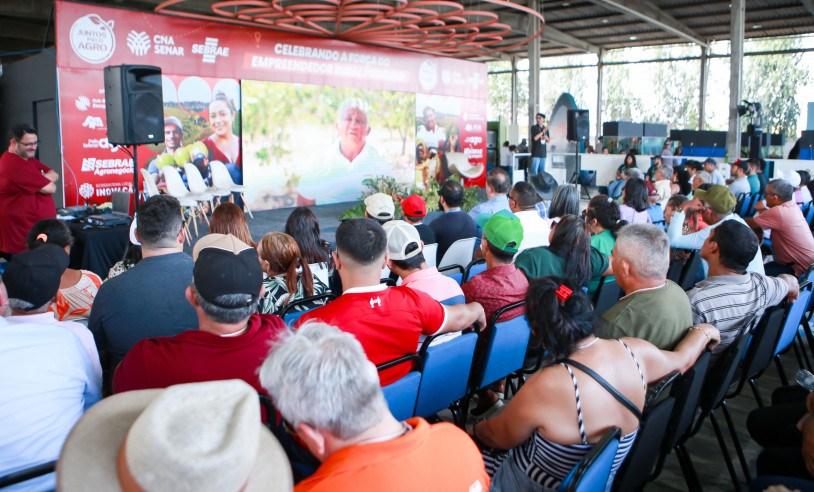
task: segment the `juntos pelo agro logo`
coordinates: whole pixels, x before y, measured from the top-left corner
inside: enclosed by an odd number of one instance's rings
[[[110,58],[115,50],[116,43],[113,31],[114,21],[104,21],[98,14],[89,14],[76,20],[73,24],[70,31],[70,42],[75,53],[85,62],[95,64],[103,63]]]

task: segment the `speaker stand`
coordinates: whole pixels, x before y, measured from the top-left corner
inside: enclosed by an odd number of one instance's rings
[[[578,195],[581,197],[582,190],[584,191],[589,201],[591,197],[587,187],[582,187],[579,179],[581,170],[580,162],[579,149],[580,142],[576,140],[575,145],[575,164],[574,171],[568,182],[577,186]]]
[[[137,155],[137,145],[132,145],[133,164],[134,168],[133,173],[133,194],[132,192],[133,200],[133,211],[135,215],[137,209],[139,204],[138,181],[138,177],[139,173]]]

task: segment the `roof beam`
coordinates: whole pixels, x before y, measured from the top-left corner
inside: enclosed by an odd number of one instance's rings
[[[539,38],[554,44],[571,48],[588,53],[599,53],[599,47],[570,35],[547,24]],[[525,32],[528,27],[528,20],[529,16],[525,14],[510,13],[505,11],[499,11],[499,21],[510,26],[513,31]]]
[[[592,0],[596,3],[641,19],[660,28],[701,46],[708,47],[709,43],[705,41],[696,33],[665,12],[646,0]],[[813,0],[802,0],[810,2]]]
[[[814,1],[810,0],[800,0],[803,5],[809,13],[813,16],[814,16]]]

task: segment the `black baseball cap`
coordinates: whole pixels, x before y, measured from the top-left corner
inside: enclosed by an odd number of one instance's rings
[[[69,257],[63,248],[53,244],[45,244],[37,248],[14,255],[8,265],[2,278],[6,286],[9,298],[19,299],[33,304],[32,310],[43,306],[54,298],[59,288],[61,277],[69,263]]]
[[[193,272],[194,286],[199,295],[208,302],[217,306],[228,309],[240,308],[253,304],[258,300],[262,284],[262,272],[256,250],[230,234],[210,234],[198,240],[193,249],[193,258],[195,262]],[[244,299],[236,303],[224,303],[217,300],[221,295],[245,295]]]

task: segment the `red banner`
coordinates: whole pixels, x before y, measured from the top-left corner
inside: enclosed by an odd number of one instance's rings
[[[56,1],[57,58],[66,206],[90,200],[103,201],[112,191],[132,189],[132,162],[124,151],[108,144],[106,133],[102,68],[109,65],[139,64],[160,66],[164,75],[258,80],[453,96],[463,102],[458,123],[462,148],[473,165],[485,164],[485,135],[486,66],[482,64],[397,50],[213,22],[204,22],[169,16]],[[139,147],[139,166],[162,149]],[[482,185],[482,177],[467,182]]]

